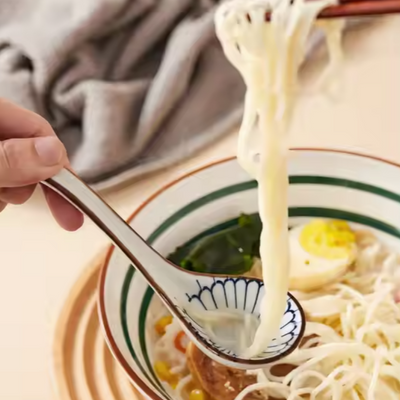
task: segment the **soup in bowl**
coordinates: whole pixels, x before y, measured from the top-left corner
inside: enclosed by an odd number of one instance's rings
[[[249,399],[308,398],[312,395],[318,400],[331,393],[333,398],[345,399],[355,391],[361,400],[365,391],[372,390],[382,394],[400,393],[400,386],[394,372],[400,359],[400,352],[396,352],[400,339],[400,310],[396,302],[400,245],[400,169],[398,165],[368,156],[343,151],[323,149],[295,149],[290,151],[288,163],[289,183],[288,204],[290,239],[300,250],[291,254],[292,262],[306,273],[291,276],[291,289],[304,308],[307,319],[306,335],[299,349],[267,370],[253,371],[239,371],[221,366],[206,357],[185,337],[178,322],[173,320],[165,307],[146,282],[120,252],[111,247],[102,270],[99,285],[99,314],[109,348],[137,389],[148,398],[156,400],[231,400],[245,396]],[[160,253],[181,267],[198,272],[260,276],[260,263],[258,251],[261,226],[258,214],[257,182],[251,179],[234,158],[229,158],[198,169],[165,186],[143,203],[128,220],[131,226]],[[337,255],[338,242],[341,249],[351,249],[345,258]],[[304,244],[307,237],[312,237],[310,247]]]

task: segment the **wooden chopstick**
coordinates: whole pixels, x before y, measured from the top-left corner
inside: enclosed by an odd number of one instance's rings
[[[335,6],[329,7],[325,9],[320,13],[319,18],[330,18],[345,17],[368,16],[383,15],[387,14],[400,13],[400,0],[341,0],[340,4]]]
[[[326,8],[319,14],[318,18],[322,18],[324,19],[346,17],[369,16],[374,16],[398,13],[400,13],[400,0],[341,0],[340,4]],[[270,20],[268,12],[265,17],[266,21]]]

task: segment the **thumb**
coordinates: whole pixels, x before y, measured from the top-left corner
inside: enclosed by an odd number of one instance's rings
[[[62,169],[67,162],[67,157],[65,148],[58,138],[54,136],[32,138],[14,139],[7,140],[0,142],[0,187],[15,187],[33,184],[53,176]]]

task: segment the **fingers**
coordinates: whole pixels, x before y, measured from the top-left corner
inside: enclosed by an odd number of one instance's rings
[[[65,148],[55,134],[49,123],[39,115],[0,98],[0,212],[4,209],[7,203],[16,204],[21,204],[28,200],[32,194],[35,184],[56,175],[62,168],[69,165]],[[46,190],[46,199],[55,218],[62,227],[68,230],[76,230],[83,224],[83,215],[63,199],[50,190]]]
[[[44,193],[48,204],[53,216],[61,227],[69,231],[74,231],[80,228],[83,224],[83,215],[74,207],[56,193],[49,188],[43,187]],[[35,185],[12,188],[4,188],[0,189],[0,212],[5,208],[7,204],[23,204],[31,197],[35,189]]]
[[[15,187],[24,186],[36,183],[49,178],[59,172],[67,162],[66,150],[60,141],[54,136],[42,137],[26,139],[11,139],[0,142],[0,187]]]
[[[35,189],[35,185],[30,185],[28,186],[19,187],[13,188],[4,188],[0,189],[0,202],[18,205],[25,203],[32,195]]]
[[[83,214],[56,193],[50,189],[46,187],[42,187],[48,204],[53,216],[56,220],[60,226],[69,231],[74,231],[78,229],[83,225],[84,219]]]
[[[0,99],[0,139],[2,140],[17,137],[21,138],[45,136],[56,136],[49,123],[39,115],[31,111],[22,108],[4,99]]]

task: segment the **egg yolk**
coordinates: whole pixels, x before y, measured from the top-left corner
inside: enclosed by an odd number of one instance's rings
[[[348,258],[353,252],[356,239],[354,233],[350,228],[348,224],[344,221],[332,220],[334,221],[315,220],[306,225],[301,232],[299,238],[301,246],[309,253],[318,257],[329,259],[339,259]]]

